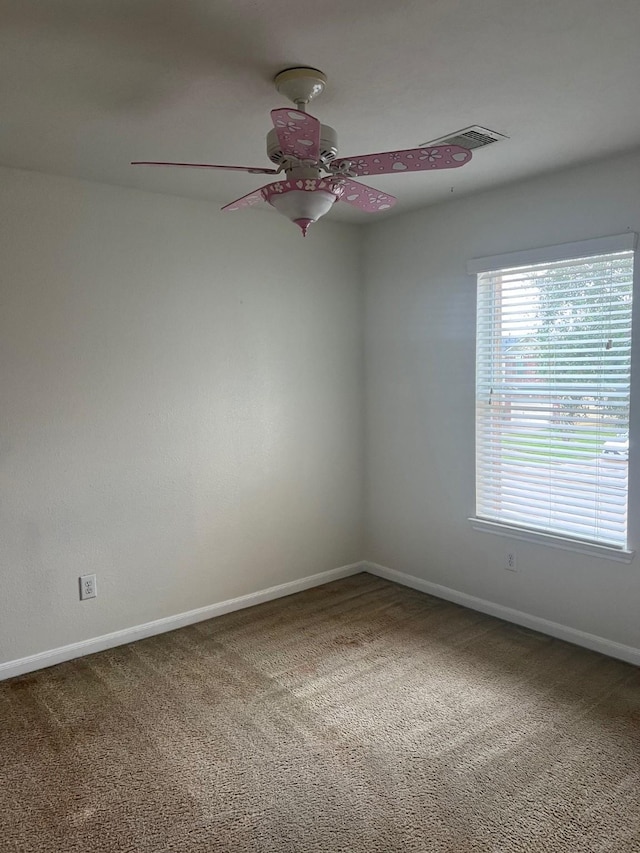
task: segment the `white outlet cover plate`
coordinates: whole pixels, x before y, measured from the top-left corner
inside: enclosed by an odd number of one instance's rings
[[[517,572],[517,565],[516,554],[513,552],[508,552],[505,556],[505,570],[515,572]]]
[[[79,577],[80,600],[85,600],[97,597],[96,574],[92,574]]]

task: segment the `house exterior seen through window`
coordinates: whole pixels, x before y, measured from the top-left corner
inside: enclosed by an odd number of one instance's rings
[[[520,256],[516,265],[478,271],[476,391],[476,518],[512,526],[624,549],[627,545],[627,507],[633,246],[631,235],[622,235],[613,251],[602,251],[602,241],[593,241],[595,254],[585,251],[583,256],[563,257],[558,246],[548,252],[552,260],[540,260],[543,249],[530,254],[536,262],[523,263]]]

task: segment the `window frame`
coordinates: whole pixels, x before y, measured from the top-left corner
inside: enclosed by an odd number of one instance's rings
[[[473,279],[477,297],[478,274],[521,266],[560,262],[575,259],[581,259],[619,252],[635,252],[637,245],[637,235],[634,231],[627,233],[544,247],[473,259],[467,262],[467,272]],[[626,563],[633,561],[635,551],[628,547],[632,532],[630,522],[632,514],[629,509],[627,529],[627,548],[611,544],[590,542],[568,534],[540,531],[522,526],[472,515],[468,519],[474,530],[545,545],[552,547]],[[629,475],[627,483],[627,499],[630,504],[631,493],[631,460],[633,455],[629,452]],[[634,255],[634,286],[640,272]],[[636,317],[636,312],[640,307],[632,305],[632,328]],[[629,431],[631,440],[633,404],[629,420]],[[635,374],[632,371],[631,391],[633,395],[633,378]],[[478,423],[474,416],[474,427]],[[477,482],[474,473],[474,487]],[[475,337],[476,343],[478,339],[476,331]],[[634,359],[632,354],[632,367]],[[476,386],[474,381],[474,394]]]

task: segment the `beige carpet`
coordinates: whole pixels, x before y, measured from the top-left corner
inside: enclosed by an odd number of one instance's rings
[[[266,851],[344,853],[568,851],[640,851],[640,685],[638,669],[366,575],[359,576],[0,684],[0,850],[24,853],[121,853],[192,853]]]

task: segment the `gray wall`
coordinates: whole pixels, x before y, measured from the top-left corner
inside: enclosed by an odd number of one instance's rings
[[[361,558],[362,456],[361,298],[358,230],[323,221],[305,241],[296,227],[272,213],[221,214],[213,204],[18,171],[0,170],[0,401],[0,663],[214,603],[354,562]],[[99,598],[79,603],[77,576],[97,572]]]
[[[467,259],[640,229],[640,155],[630,155],[447,203],[363,229],[323,220],[307,240],[274,213],[221,214],[208,203],[11,170],[0,170],[0,347],[0,584],[0,663],[229,599],[365,559],[479,598],[638,648],[640,641],[638,558],[628,566],[531,543],[516,543],[519,573],[502,569],[508,540],[471,530],[474,494],[475,281],[465,273]],[[631,548],[639,544],[640,459],[631,441]],[[77,575],[98,573],[99,599],[78,602]],[[639,423],[640,337],[635,335],[632,422]],[[363,275],[366,346],[362,361]]]
[[[367,230],[365,241],[366,321],[366,411],[367,533],[366,558],[389,568],[508,607],[634,647],[640,647],[640,574],[637,557],[629,566],[531,543],[517,542],[472,530],[467,518],[474,512],[475,279],[466,274],[467,259],[632,231],[640,231],[640,155],[632,155],[553,174],[388,220]],[[639,484],[640,456],[633,442],[631,454],[630,547],[638,548]],[[632,423],[639,426],[640,334],[635,333]],[[516,547],[519,573],[504,572],[505,552]],[[469,169],[482,163],[480,151]]]

